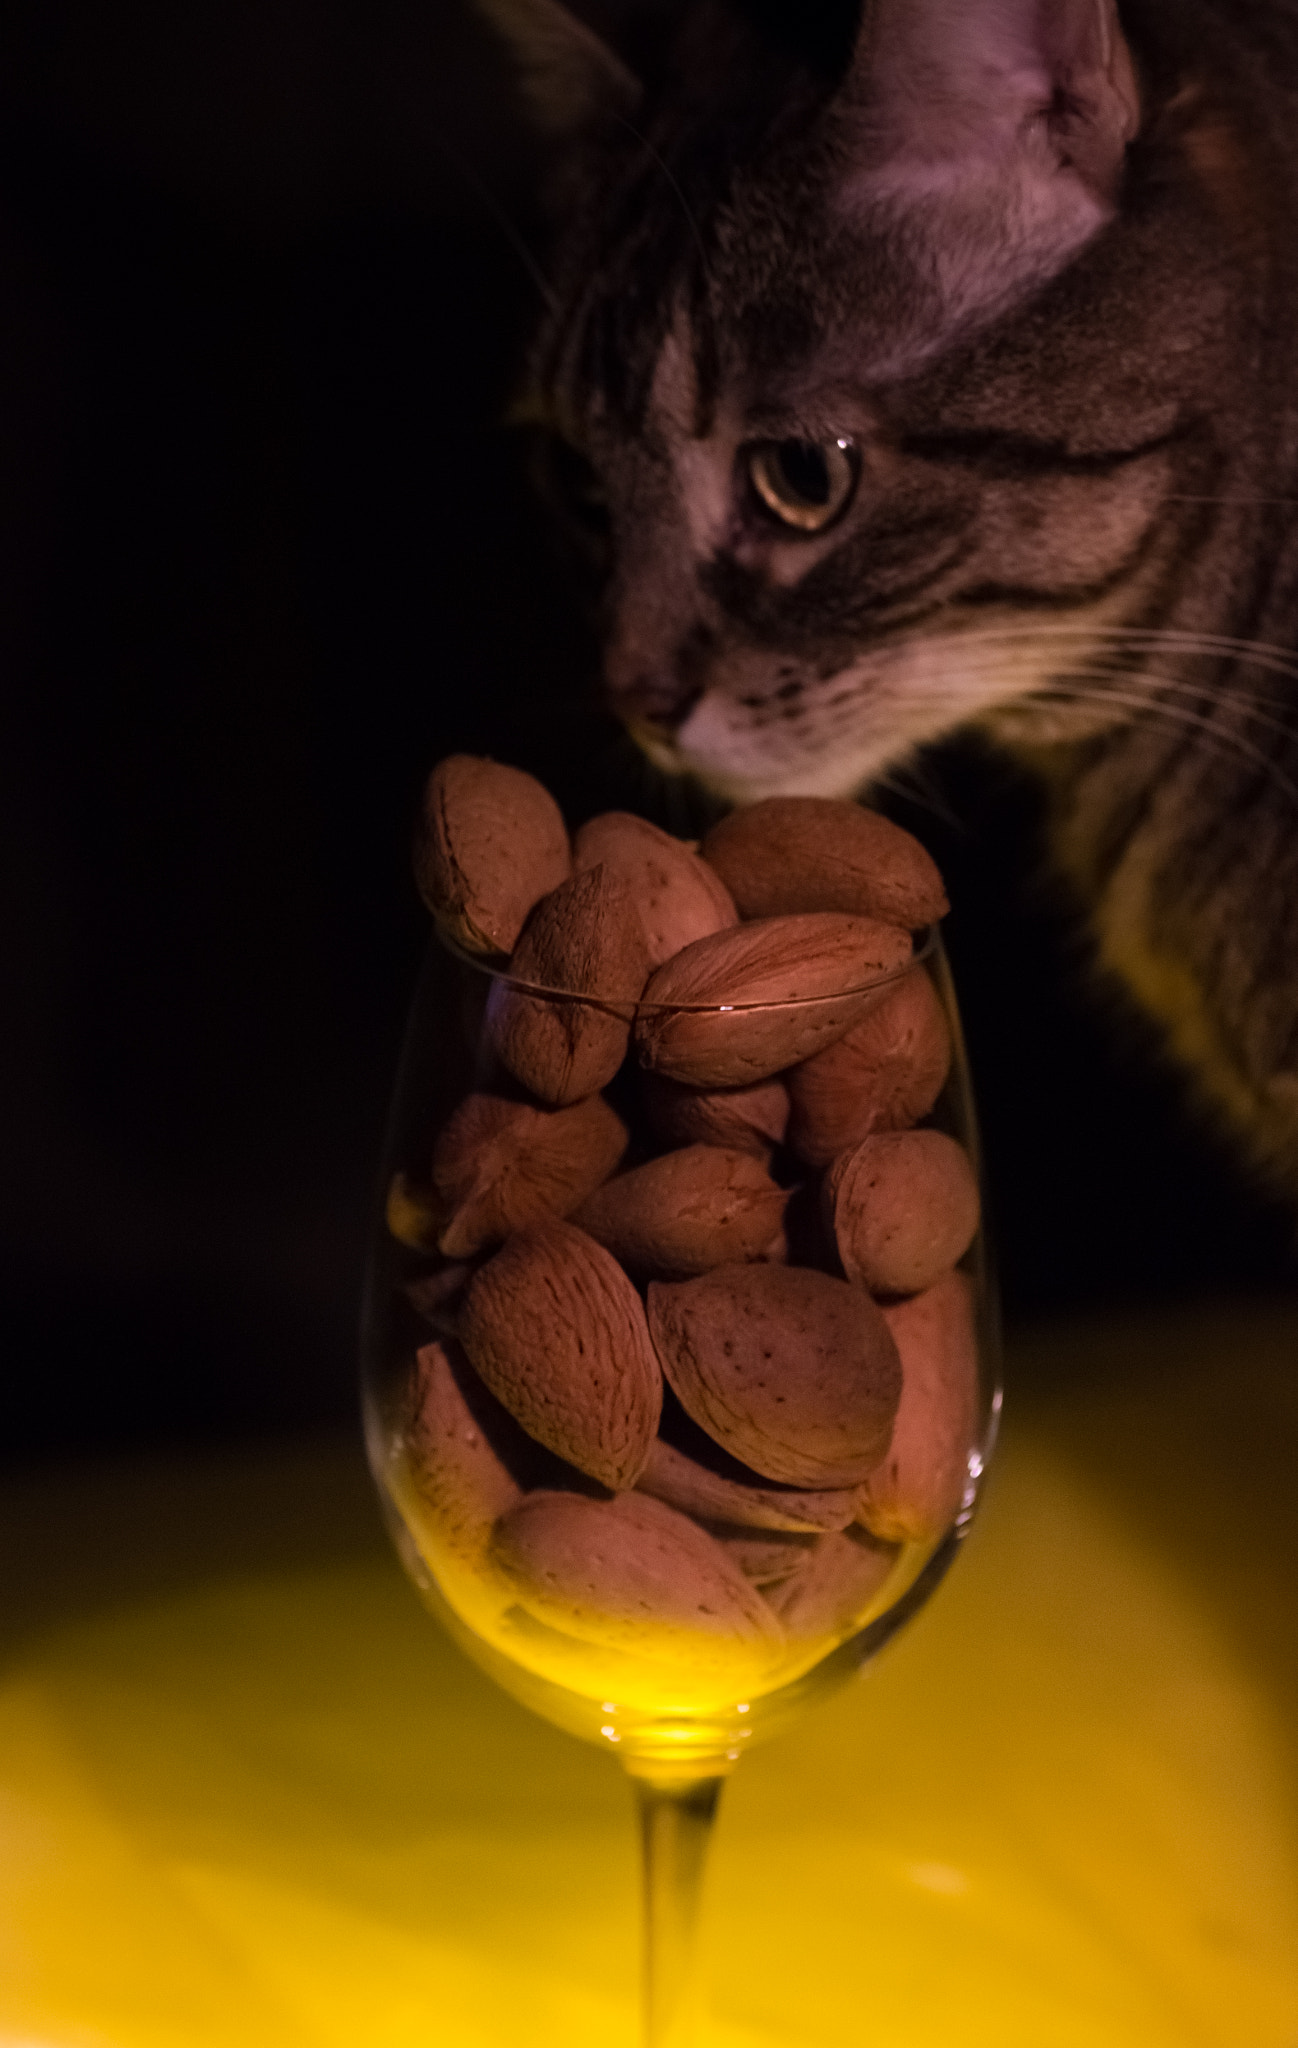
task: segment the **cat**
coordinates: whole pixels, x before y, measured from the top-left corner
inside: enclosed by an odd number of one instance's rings
[[[856,795],[947,732],[974,726],[1046,778],[1056,862],[1088,904],[1098,958],[1160,1022],[1171,1047],[1277,1180],[1298,1191],[1298,725],[1293,716],[1298,585],[1298,5],[1269,0],[884,0],[781,8],[776,0],[696,0],[628,16],[614,46],[556,0],[478,0],[509,45],[552,152],[550,306],[531,353],[527,413],[545,436],[547,471],[597,572],[608,699],[655,760],[741,802],[776,793]]]

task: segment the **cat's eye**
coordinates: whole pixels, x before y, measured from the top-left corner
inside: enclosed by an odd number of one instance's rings
[[[844,512],[856,487],[859,465],[855,447],[845,436],[823,441],[795,438],[755,443],[745,451],[748,480],[762,508],[783,524],[805,534],[820,534]]]

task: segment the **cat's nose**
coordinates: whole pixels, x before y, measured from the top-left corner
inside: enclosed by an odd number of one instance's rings
[[[632,621],[625,617],[616,621],[604,647],[604,672],[607,700],[613,710],[626,724],[649,727],[668,737],[684,723],[704,692],[704,649],[698,632],[679,640],[661,631],[633,630]]]
[[[648,728],[667,737],[674,734],[685,721],[703,694],[703,684],[683,677],[666,668],[637,668],[626,674],[606,673],[607,697],[613,712],[627,724]]]

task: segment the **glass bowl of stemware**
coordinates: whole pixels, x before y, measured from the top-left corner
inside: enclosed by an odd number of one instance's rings
[[[412,1010],[391,1115],[363,1320],[363,1408],[369,1460],[397,1551],[426,1605],[475,1663],[529,1709],[614,1753],[636,1784],[643,1830],[646,1917],[645,2048],[683,2048],[692,2036],[691,1931],[703,1857],[721,1783],[747,1746],[785,1726],[857,1671],[931,1595],[956,1555],[973,1519],[1000,1412],[996,1301],[976,1191],[956,1226],[902,1213],[903,1263],[875,1271],[843,1231],[834,1205],[844,1157],[902,1127],[911,1150],[958,1158],[975,1192],[980,1150],[952,983],[937,932],[918,935],[912,960],[841,993],[843,1044],[867,1042],[873,1102],[854,1121],[849,1091],[816,1089],[817,1058],[770,1077],[764,1087],[696,1091],[653,1074],[652,1049],[665,1028],[743,1030],[743,1006],[612,1003],[523,984],[435,939]],[[499,1062],[501,1006],[523,1002],[568,1031],[588,1008],[626,1041],[616,1078],[589,1102],[557,1110],[530,1100]],[[722,1226],[700,1248],[676,1164],[722,1176]],[[893,1373],[882,1422],[852,1421],[860,1383]],[[709,1378],[708,1356],[740,1373],[738,1383]],[[591,1353],[590,1390],[565,1383]],[[761,1005],[765,1027],[796,1005]],[[580,1328],[587,1305],[600,1317],[602,1334]]]

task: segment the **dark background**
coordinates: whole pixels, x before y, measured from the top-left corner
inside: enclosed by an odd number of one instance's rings
[[[110,1444],[211,1440],[326,1425],[352,1416],[356,1307],[387,1085],[425,932],[406,852],[422,776],[441,753],[464,747],[532,766],[577,815],[645,797],[643,773],[585,700],[595,664],[499,421],[532,309],[532,287],[497,213],[526,224],[532,165],[490,40],[451,0],[11,0],[0,36],[0,866],[3,1443],[10,1460]],[[1140,1026],[1091,982],[1070,918],[1039,879],[1034,794],[1005,767],[953,748],[926,770],[931,801],[907,814],[944,862],[955,906],[949,929],[986,1128],[1010,1321],[1111,1303],[1294,1289],[1290,1223],[1192,1118]]]

